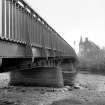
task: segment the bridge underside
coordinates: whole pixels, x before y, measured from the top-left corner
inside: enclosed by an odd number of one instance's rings
[[[2,59],[2,64],[0,68],[0,72],[5,72],[9,71],[10,73],[10,85],[15,85],[32,86],[41,86],[58,87],[63,87],[65,85],[72,85],[76,72],[76,68],[75,64],[72,59],[72,58],[67,59],[69,60],[62,58],[64,59],[58,58],[50,58],[46,59],[38,58],[34,59],[34,60],[33,64],[30,59],[26,58],[27,59],[23,58],[6,58]]]
[[[76,69],[74,64],[70,62],[64,63],[55,61],[56,63],[56,65],[52,59],[50,60],[52,61],[45,60],[45,63],[44,60],[39,59],[35,61],[38,63],[30,64],[26,64],[26,65],[23,63],[24,64],[18,63],[22,65],[20,66],[16,65],[16,68],[15,66],[11,66],[8,70],[8,68],[4,68],[1,65],[1,70],[3,69],[4,72],[4,69],[6,73],[6,71],[10,71],[10,85],[14,85],[31,86],[40,86],[57,87],[63,87],[65,85],[72,85],[74,80],[75,74],[76,76],[76,72],[75,68]],[[7,67],[9,67],[8,65]],[[38,61],[40,62],[37,62]]]
[[[72,58],[64,60],[65,59],[55,58],[47,58],[49,59],[36,58],[32,64],[31,61],[31,60],[27,58],[28,59],[20,58],[6,58],[2,60],[2,64],[0,68],[1,71],[0,72],[5,72],[9,71],[10,73],[10,85],[15,85],[32,86],[41,86],[58,87],[63,87],[65,85],[72,85],[74,80],[74,78],[76,74],[76,68],[75,63],[72,59]]]

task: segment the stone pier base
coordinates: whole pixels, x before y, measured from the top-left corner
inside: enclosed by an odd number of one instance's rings
[[[10,85],[14,85],[17,86],[15,85],[30,86],[41,86],[56,87],[62,87],[64,86],[62,73],[61,68],[58,67],[54,68],[43,67],[39,67],[39,68],[29,70],[15,71],[11,71],[10,78]]]
[[[73,73],[69,72],[67,73],[63,72],[64,85],[66,85],[73,86],[75,82],[75,78],[77,73]]]
[[[73,86],[75,83],[75,78],[77,74],[77,72],[75,66],[71,63],[66,64],[68,63],[64,64],[62,64],[61,67],[62,67],[62,71],[64,83],[64,85],[68,85]]]

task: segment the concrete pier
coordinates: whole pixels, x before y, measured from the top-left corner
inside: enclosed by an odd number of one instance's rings
[[[30,86],[42,86],[57,87],[62,87],[64,86],[62,72],[61,68],[58,66],[56,68],[40,67],[39,67],[35,69],[28,70],[16,71],[11,71],[10,76],[10,85],[15,85]]]

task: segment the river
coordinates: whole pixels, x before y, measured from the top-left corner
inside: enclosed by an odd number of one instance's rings
[[[84,73],[78,73],[75,79],[75,81],[78,85],[78,83],[83,87],[87,88],[91,90],[94,90],[92,89],[99,91],[105,91],[105,76],[103,75],[96,74]]]

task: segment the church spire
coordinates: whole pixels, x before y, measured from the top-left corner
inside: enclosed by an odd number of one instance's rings
[[[82,36],[82,34],[80,40],[79,44],[82,44],[83,43]]]

